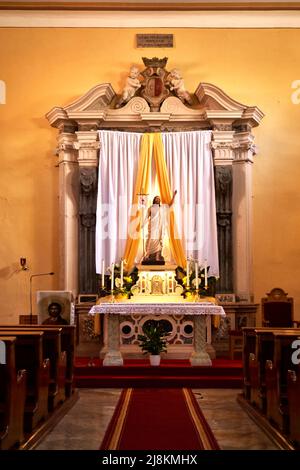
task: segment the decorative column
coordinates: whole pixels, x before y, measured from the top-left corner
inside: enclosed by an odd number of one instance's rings
[[[108,350],[104,358],[103,362],[103,366],[123,366],[123,360],[122,355],[120,351],[120,327],[119,320],[120,316],[117,314],[108,314],[108,323],[107,321],[108,329],[107,335],[108,341]]]
[[[59,266],[59,287],[61,290],[72,291],[74,298],[78,292],[78,165],[76,153],[73,146],[76,137],[74,133],[65,132],[61,132],[58,137],[58,146],[57,151],[59,159],[59,257],[60,261]]]
[[[215,130],[213,133],[213,140],[211,145],[213,150],[215,170],[216,214],[217,212],[218,246],[219,258],[220,278],[217,285],[217,290],[222,293],[233,292],[233,285],[232,242],[232,164],[234,157],[233,149],[235,144],[233,140],[234,136],[234,132],[230,125],[214,125],[224,130]]]
[[[193,315],[194,323],[194,348],[195,350],[192,354],[190,358],[190,362],[192,366],[211,366],[212,362],[209,355],[206,350],[206,315]]]
[[[95,237],[96,215],[98,167],[98,152],[99,146],[98,135],[96,131],[76,131],[77,139],[73,146],[78,150],[79,176],[79,182],[80,186],[79,191],[79,242],[78,253],[80,261],[79,266],[79,292],[83,294],[93,293],[97,293],[99,288],[95,268]]]
[[[233,237],[234,289],[237,296],[242,300],[253,301],[253,279],[252,238],[252,171],[253,157],[256,153],[256,148],[253,142],[254,138],[251,132],[251,128],[247,125],[239,127],[239,132],[235,136],[235,144],[233,168]]]

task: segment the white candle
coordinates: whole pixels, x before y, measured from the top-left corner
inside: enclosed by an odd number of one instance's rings
[[[169,294],[169,290],[168,281],[169,283],[168,278],[168,273],[166,273],[165,276],[165,293],[168,294]]]
[[[112,263],[111,268],[111,291],[115,290],[114,289],[114,263]]]
[[[189,259],[187,259],[186,273],[187,277],[186,285],[188,288],[190,284],[189,279]]]
[[[105,277],[104,279],[105,271],[104,258],[103,260],[102,258],[102,287],[104,290]]]
[[[207,269],[207,260],[205,260],[204,265],[205,282],[205,288],[207,288],[208,284]]]
[[[121,288],[123,288],[123,284],[124,268],[124,262],[125,261],[121,260],[121,269],[120,273],[121,277]]]
[[[199,285],[198,272],[198,263],[196,260],[195,265],[195,274],[196,284],[196,288],[197,290]]]
[[[142,293],[143,283],[143,277],[141,274],[139,279],[140,289],[140,293]]]

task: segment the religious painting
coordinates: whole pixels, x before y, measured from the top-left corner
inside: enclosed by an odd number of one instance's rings
[[[37,307],[39,324],[51,325],[55,325],[60,326],[74,324],[74,310],[73,297],[72,292],[68,291],[37,291]]]

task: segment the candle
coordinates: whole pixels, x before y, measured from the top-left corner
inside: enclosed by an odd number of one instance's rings
[[[113,293],[114,287],[114,263],[112,263],[111,268],[111,290]]]
[[[188,288],[190,284],[189,279],[189,259],[187,259],[186,273],[187,277],[186,285]]]
[[[207,288],[208,284],[207,269],[207,261],[205,258],[204,266],[205,282],[205,288]]]
[[[121,263],[121,269],[120,273],[121,277],[121,288],[123,288],[123,284],[124,268],[124,262],[122,258]]]
[[[143,283],[143,277],[144,276],[140,275],[139,282],[140,289],[140,293],[142,293]]]
[[[102,289],[104,289],[104,284],[105,280],[104,276],[105,274],[105,270],[104,259],[102,259]]]
[[[195,265],[195,274],[196,284],[196,288],[197,290],[199,285],[198,272],[198,263],[196,260]]]

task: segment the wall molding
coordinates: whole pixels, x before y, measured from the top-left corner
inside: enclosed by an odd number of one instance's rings
[[[214,2],[196,1],[182,2],[170,0],[162,2],[148,1],[134,1],[121,2],[112,0],[110,1],[96,1],[92,2],[84,1],[21,1],[0,1],[0,10],[47,10],[68,11],[72,10],[101,11],[113,10],[124,11],[265,11],[300,10],[300,2],[271,1],[255,2],[250,1],[228,2],[224,1]]]
[[[149,12],[137,11],[38,11],[34,10],[28,11],[14,10],[16,11],[0,10],[0,27],[10,28],[53,28],[158,28],[190,28],[205,29],[210,28],[277,29],[300,29],[300,11],[233,11],[229,12],[215,11],[153,11]]]

